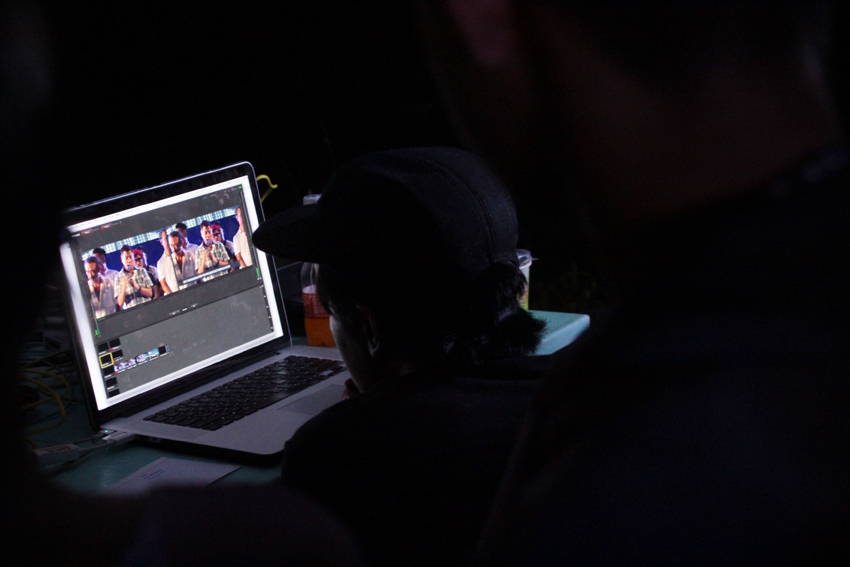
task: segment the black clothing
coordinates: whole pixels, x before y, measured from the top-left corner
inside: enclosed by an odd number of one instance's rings
[[[596,318],[593,327],[560,355],[541,387],[476,558],[479,565],[644,564],[766,564],[808,562],[847,556],[850,545],[850,280],[850,182],[847,151],[838,149],[809,162],[774,183],[735,200],[655,226],[633,242],[646,243],[645,251],[635,249],[631,293],[606,319]]]
[[[197,489],[184,487],[159,489],[146,496],[147,515],[134,538],[118,563],[118,567],[166,567],[188,565],[219,566],[249,565],[253,567],[289,565],[327,567],[363,565],[352,537],[327,510],[301,495],[277,486],[234,486]],[[103,529],[107,538],[109,526],[104,524]]]
[[[333,406],[302,426],[284,448],[283,481],[316,499],[337,514],[362,544],[364,556],[371,565],[450,565],[464,562],[477,542],[505,468],[520,423],[550,356],[517,359],[470,369],[458,377],[433,376],[417,372],[377,386],[364,393]]]

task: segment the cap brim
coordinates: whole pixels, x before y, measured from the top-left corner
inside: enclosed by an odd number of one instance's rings
[[[273,216],[262,223],[252,235],[252,242],[258,249],[275,256],[301,261],[316,262],[321,262],[325,260],[316,246],[317,205],[307,205],[292,208]]]

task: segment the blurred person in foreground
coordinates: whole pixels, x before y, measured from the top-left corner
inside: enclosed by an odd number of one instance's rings
[[[820,54],[829,22],[826,2],[681,2],[450,0],[417,3],[432,62],[471,143],[496,166],[514,192],[518,205],[537,206],[558,241],[589,252],[615,306],[562,354],[542,385],[511,462],[476,558],[479,565],[652,564],[771,564],[847,560],[850,553],[850,298],[846,274],[850,265],[850,155],[825,82]]]
[[[351,374],[348,398],[305,423],[284,446],[283,482],[310,495],[339,515],[362,544],[366,559],[373,565],[465,565],[477,541],[507,463],[522,418],[550,357],[534,357],[543,325],[520,306],[518,300],[526,284],[517,260],[518,223],[511,197],[488,168],[471,153],[450,147],[428,147],[378,152],[361,157],[342,167],[326,186],[318,203],[288,210],[264,222],[252,236],[256,247],[279,256],[319,264],[317,286],[320,300],[331,315],[331,331]]]

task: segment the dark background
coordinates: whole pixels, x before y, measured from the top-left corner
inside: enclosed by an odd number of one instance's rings
[[[267,216],[298,203],[305,193],[318,192],[339,164],[359,155],[386,148],[427,145],[460,145],[432,82],[406,2],[333,2],[316,0],[283,2],[262,9],[237,3],[184,6],[159,5],[148,2],[122,2],[107,6],[70,2],[42,5],[50,39],[52,79],[51,111],[44,166],[59,190],[66,205],[77,204],[245,160],[252,162],[258,175],[266,174],[279,186],[264,202]],[[553,256],[573,257],[569,251],[558,253],[532,231],[536,221],[520,212],[521,235],[519,245],[539,257],[531,269],[531,308],[592,313],[605,303],[603,291],[583,267]],[[847,77],[847,8],[839,6],[834,22],[837,29],[829,56],[832,81],[842,108],[847,106],[850,84]]]

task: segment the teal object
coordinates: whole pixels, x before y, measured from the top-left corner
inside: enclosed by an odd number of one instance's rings
[[[95,493],[100,491],[161,457],[219,463],[238,462],[221,459],[203,457],[131,442],[125,445],[109,448],[90,454],[77,463],[44,471],[55,484],[76,492]],[[533,316],[545,322],[544,336],[536,354],[540,355],[551,354],[570,344],[590,326],[589,315],[542,311],[529,311]],[[67,421],[59,428],[31,436],[40,447],[71,442],[91,436],[94,432],[89,424],[84,406],[78,402],[67,409]],[[217,485],[254,484],[277,482],[280,476],[280,458],[265,465],[245,464],[213,484]],[[293,343],[306,343],[306,338],[294,336]]]
[[[552,354],[571,343],[590,326],[590,316],[583,314],[579,314],[543,311],[529,311],[534,317],[545,322],[546,326],[543,339],[535,354],[540,355]]]

